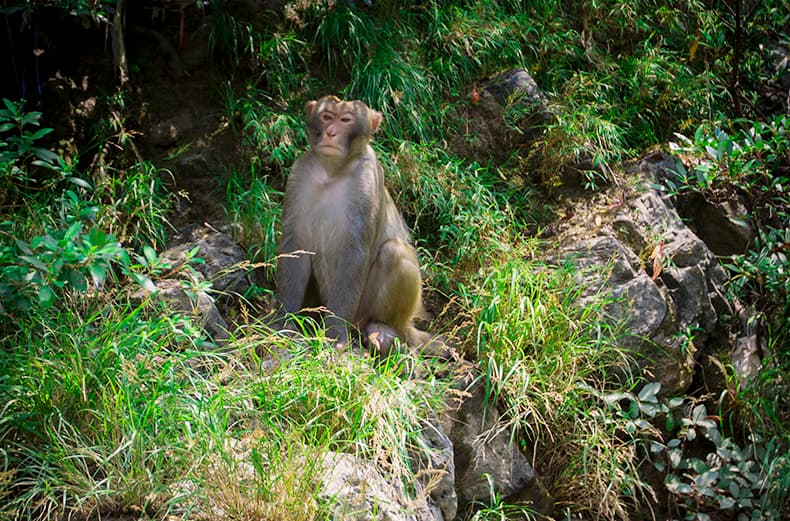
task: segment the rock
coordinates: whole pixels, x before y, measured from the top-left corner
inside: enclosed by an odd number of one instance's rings
[[[693,192],[689,194],[679,195],[676,206],[678,214],[687,222],[692,230],[708,247],[715,255],[724,256],[743,253],[753,241],[754,233],[747,219],[748,210],[744,202],[737,194],[733,194],[730,199],[716,203],[709,201],[699,193]],[[676,182],[674,172],[678,167],[679,159],[661,152],[654,152],[633,165],[627,170],[631,173],[640,172],[646,181],[661,186],[667,186],[666,181]]]
[[[223,344],[228,338],[229,327],[216,305],[213,294],[224,296],[243,293],[249,286],[246,276],[246,271],[242,266],[245,261],[245,251],[228,235],[208,225],[193,225],[181,231],[175,238],[175,244],[160,255],[160,260],[169,265],[169,272],[164,279],[154,281],[154,287],[138,291],[133,297],[139,301],[152,295],[165,301],[169,307],[176,311],[186,312],[196,318],[196,323],[205,329],[217,344]],[[189,262],[189,269],[184,266],[188,257],[193,253],[201,262]],[[210,288],[216,293],[209,294],[208,289],[202,285],[206,281],[211,282]]]
[[[339,521],[445,521],[434,516],[424,497],[409,498],[400,479],[395,477],[386,478],[377,466],[368,461],[364,461],[350,454],[329,452],[322,458],[319,491],[319,497],[330,506],[331,519]]]
[[[537,84],[526,69],[510,69],[484,82],[482,86],[484,91],[492,95],[498,103],[504,104],[516,97],[531,104],[538,104],[545,108],[547,101],[546,97],[540,90]]]
[[[649,187],[668,175],[667,170],[677,165],[675,160],[660,153],[643,159],[629,169],[644,181],[639,194],[620,204],[605,223],[598,212],[592,218],[581,210],[576,222],[558,237],[559,252],[549,256],[549,262],[559,263],[571,259],[580,269],[579,276],[581,285],[586,288],[580,303],[596,297],[602,292],[614,301],[606,308],[613,320],[623,325],[625,332],[622,342],[632,353],[639,366],[650,378],[661,383],[663,395],[679,395],[689,388],[695,369],[695,355],[700,357],[700,348],[721,337],[717,316],[733,313],[722,289],[727,277],[712,251],[683,221],[673,206],[670,198]],[[651,256],[659,256],[660,267],[655,274]]]
[[[132,296],[133,300],[140,302],[149,297],[160,300],[166,303],[168,308],[174,311],[183,312],[195,319],[196,324],[206,330],[212,337],[216,344],[224,344],[229,337],[229,326],[219,312],[212,297],[204,290],[195,290],[183,285],[181,280],[175,279],[166,279],[155,281],[153,290],[144,288],[140,289]]]
[[[231,236],[208,225],[191,225],[182,230],[175,239],[176,245],[172,246],[161,255],[162,259],[171,265],[171,269],[175,270],[183,265],[189,252],[198,247],[196,256],[204,261],[200,263],[191,264],[206,280],[211,281],[213,289],[219,292],[243,294],[249,287],[246,270],[241,267],[246,260],[245,251]]]
[[[469,390],[470,394],[457,409],[449,411],[442,419],[442,423],[452,442],[455,457],[456,483],[459,510],[464,513],[476,503],[487,504],[493,500],[492,493],[505,499],[515,497],[523,498],[531,497],[534,508],[543,514],[548,514],[551,508],[551,501],[540,483],[527,459],[511,439],[507,432],[498,430],[501,415],[494,404],[486,404],[483,386],[477,382]]]
[[[535,140],[543,131],[543,127],[553,116],[548,107],[547,101],[535,82],[525,69],[511,69],[483,82],[480,89],[480,96],[469,106],[464,115],[466,122],[464,132],[451,136],[451,145],[455,153],[479,162],[481,158],[494,158],[499,161],[505,161],[513,152],[513,145],[522,144]],[[513,108],[512,114],[517,114],[517,121],[506,121],[505,107]]]
[[[497,103],[504,106],[511,104],[519,110],[519,119],[516,124],[521,134],[515,141],[519,143],[525,143],[533,140],[541,135],[546,124],[553,119],[554,115],[549,108],[547,99],[527,70],[523,69],[513,69],[503,72],[483,83],[482,87],[484,93],[492,96]]]
[[[712,203],[696,192],[678,199],[678,212],[688,220],[692,229],[716,255],[725,256],[744,253],[752,243],[754,239],[754,232],[748,221],[748,211],[744,204],[736,198],[719,203]]]
[[[671,394],[679,390],[685,390],[691,383],[694,370],[694,359],[690,352],[681,350],[678,340],[671,333],[674,322],[672,315],[671,300],[666,289],[657,285],[643,269],[639,257],[610,232],[601,230],[600,235],[587,240],[569,241],[570,245],[564,248],[558,258],[550,259],[550,263],[569,257],[580,270],[578,275],[580,285],[586,288],[578,304],[582,306],[602,293],[612,300],[605,310],[615,323],[621,324],[625,333],[621,341],[623,346],[633,354],[640,368],[661,384],[663,391]]]
[[[418,437],[419,443],[419,450],[413,450],[410,455],[414,468],[414,472],[422,486],[429,493],[428,504],[437,520],[443,519],[449,521],[455,519],[458,508],[458,499],[455,488],[455,468],[453,447],[452,443],[443,430],[439,421],[434,421],[425,426]]]
[[[173,145],[195,126],[191,113],[185,109],[178,114],[166,120],[156,122],[149,125],[147,133],[148,142],[156,146],[165,147]]]

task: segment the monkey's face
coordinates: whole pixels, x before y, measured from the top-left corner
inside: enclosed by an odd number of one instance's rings
[[[371,134],[377,130],[381,120],[381,114],[371,109],[361,101],[343,101],[333,96],[328,96],[315,101],[309,101],[306,106],[310,142],[312,147],[318,154],[329,157],[343,158],[362,152],[369,141]]]

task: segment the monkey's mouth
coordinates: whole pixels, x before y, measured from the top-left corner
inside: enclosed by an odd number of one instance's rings
[[[335,145],[327,144],[322,144],[317,147],[320,151],[325,153],[328,152],[332,152],[336,153],[341,154],[343,153],[343,149],[340,147]]]

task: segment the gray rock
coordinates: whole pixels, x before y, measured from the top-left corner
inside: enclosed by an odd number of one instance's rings
[[[488,504],[492,499],[492,494],[505,498],[534,496],[533,505],[540,513],[549,514],[551,501],[536,476],[530,464],[506,431],[500,430],[500,414],[495,405],[486,402],[482,385],[476,382],[469,390],[470,394],[457,409],[449,411],[442,419],[442,423],[451,440],[454,448],[458,505],[460,511],[465,512],[476,503]]]
[[[229,235],[210,226],[204,224],[191,226],[181,231],[176,240],[176,244],[172,246],[162,254],[161,258],[171,264],[171,269],[176,270],[182,266],[186,260],[188,253],[198,248],[196,256],[204,261],[199,263],[193,263],[192,267],[198,271],[206,280],[211,281],[213,289],[219,292],[226,292],[243,293],[250,286],[246,277],[247,273],[242,267],[246,260],[245,250]]]
[[[157,146],[166,147],[174,144],[195,126],[191,113],[185,109],[178,114],[166,120],[155,122],[150,125],[147,132],[148,141],[152,144]]]
[[[348,453],[335,453],[331,452],[324,455],[321,464],[321,472],[319,490],[319,497],[330,506],[331,518],[338,521],[444,521],[443,518],[436,518],[427,503],[425,497],[409,498],[400,479],[393,477],[386,478],[379,468],[371,462],[362,460]]]
[[[744,253],[754,240],[754,233],[747,216],[748,211],[743,203],[736,198],[715,204],[697,193],[679,198],[678,205],[678,212],[688,220],[690,226],[694,231],[716,255],[725,256]]]
[[[504,104],[516,97],[526,102],[538,104],[545,108],[547,100],[545,96],[540,90],[537,84],[526,69],[510,69],[499,74],[483,83],[483,90],[491,94],[498,103]]]
[[[690,384],[695,370],[695,355],[709,340],[719,337],[718,315],[732,313],[722,289],[726,276],[712,251],[683,221],[672,204],[672,199],[650,187],[666,177],[668,168],[674,168],[676,160],[662,154],[654,154],[633,165],[629,170],[643,179],[641,192],[617,208],[605,223],[598,208],[593,209],[596,226],[590,226],[590,222],[578,222],[558,236],[559,252],[550,256],[548,261],[558,263],[570,259],[581,269],[578,276],[585,289],[580,304],[602,293],[615,300],[606,308],[613,320],[623,325],[625,332],[622,342],[632,353],[639,366],[649,377],[662,384],[662,394],[673,395],[684,392]],[[660,268],[654,273],[652,255],[660,251]]]
[[[196,324],[206,330],[217,344],[224,344],[229,337],[229,327],[217,308],[213,298],[205,291],[201,289],[190,289],[189,284],[184,284],[184,281],[176,279],[164,279],[155,282],[153,288],[142,288],[131,297],[137,301],[142,301],[147,298],[157,299],[166,303],[168,308],[177,312],[182,312],[194,319]]]
[[[427,424],[423,429],[418,437],[419,447],[410,454],[417,478],[429,495],[428,503],[434,514],[434,519],[451,521],[456,518],[458,507],[458,499],[455,488],[455,467],[453,447],[452,443],[443,430],[438,420]]]

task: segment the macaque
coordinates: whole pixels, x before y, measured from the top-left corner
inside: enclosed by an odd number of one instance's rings
[[[432,340],[430,335],[415,328],[412,321],[422,310],[420,268],[414,247],[410,244],[406,225],[385,186],[383,171],[369,142],[382,123],[382,115],[360,101],[343,101],[332,95],[306,103],[306,110],[310,147],[293,165],[286,186],[281,239],[278,248],[278,276],[277,297],[285,312],[295,313],[303,309],[320,306],[326,310],[325,322],[328,336],[340,346],[350,343],[349,326],[360,328],[366,343],[380,353],[388,353],[396,337],[415,348]]]

